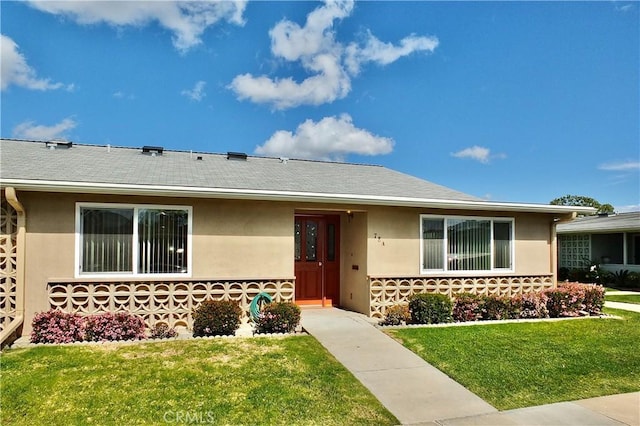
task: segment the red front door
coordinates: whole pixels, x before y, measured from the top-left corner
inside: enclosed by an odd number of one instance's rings
[[[339,265],[340,261],[339,250],[339,231],[340,217],[333,215],[296,215],[294,228],[295,242],[295,249],[296,303],[301,304],[320,304],[324,306],[335,306],[339,304],[339,284],[340,274]]]

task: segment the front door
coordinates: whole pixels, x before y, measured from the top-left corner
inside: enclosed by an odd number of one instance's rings
[[[295,249],[296,303],[301,304],[315,304],[325,306],[337,306],[339,302],[340,259],[339,250],[339,231],[340,217],[335,215],[296,215],[294,228],[295,242]]]

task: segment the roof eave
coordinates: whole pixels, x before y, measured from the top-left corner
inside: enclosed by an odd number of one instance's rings
[[[216,198],[258,200],[287,201],[318,203],[355,204],[412,207],[426,207],[446,209],[517,212],[532,212],[552,214],[571,215],[576,213],[592,214],[596,210],[588,207],[560,206],[541,204],[515,203],[487,201],[453,200],[363,195],[264,190],[223,188],[193,187],[161,186],[83,182],[44,181],[40,180],[8,179],[2,179],[1,187],[13,187],[18,190],[28,191],[82,193],[99,194],[177,197]]]

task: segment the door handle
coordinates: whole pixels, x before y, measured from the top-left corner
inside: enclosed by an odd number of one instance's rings
[[[321,261],[320,263],[319,261],[318,266],[322,266],[323,265]]]

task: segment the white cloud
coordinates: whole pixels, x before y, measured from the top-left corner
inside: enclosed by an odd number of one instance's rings
[[[619,162],[604,163],[598,166],[598,169],[608,171],[627,171],[640,170],[640,162],[636,161],[623,161]]]
[[[70,118],[65,118],[60,122],[51,126],[37,125],[30,121],[19,124],[13,129],[13,137],[22,139],[35,140],[51,140],[65,137],[65,132],[74,128],[77,126],[77,122]]]
[[[345,97],[351,91],[351,78],[359,73],[361,65],[371,61],[384,66],[416,51],[433,51],[439,42],[434,38],[411,35],[402,40],[399,46],[381,42],[369,32],[364,48],[359,47],[357,43],[351,43],[346,47],[336,39],[333,27],[336,20],[344,19],[352,14],[354,1],[333,1],[327,0],[324,5],[317,8],[307,15],[306,24],[302,27],[294,22],[284,19],[278,23],[270,30],[271,50],[273,56],[290,62],[298,61],[309,76],[301,81],[295,81],[292,77],[274,78],[265,75],[257,76],[247,73],[236,76],[228,87],[235,92],[240,100],[247,99],[255,103],[270,103],[277,109],[284,109],[304,105],[318,105],[331,102]]]
[[[451,154],[453,157],[460,158],[466,158],[478,161],[484,164],[488,164],[491,159],[502,159],[506,158],[506,154],[492,154],[488,148],[475,145],[475,146],[470,147]]]
[[[62,83],[52,83],[50,79],[44,79],[38,78],[34,69],[28,65],[25,57],[19,52],[18,45],[9,37],[4,35],[0,35],[0,47],[1,67],[0,89],[4,92],[11,84],[33,90],[52,90],[64,87]],[[68,87],[72,90],[73,84]]]
[[[417,51],[424,51],[433,52],[439,43],[437,37],[419,37],[413,34],[401,40],[398,47],[390,43],[384,43],[368,32],[365,46],[361,49],[357,44],[352,43],[348,46],[346,51],[347,55],[345,62],[349,70],[353,74],[358,74],[360,70],[360,66],[368,62],[374,62],[380,65],[386,65],[396,61],[400,58]]]
[[[202,100],[206,95],[204,90],[206,83],[205,81],[197,81],[192,89],[186,89],[181,91],[181,95],[185,96],[194,101],[198,102]]]
[[[224,0],[208,1],[170,1],[30,1],[31,6],[44,12],[67,17],[82,25],[105,23],[116,27],[131,26],[142,27],[153,21],[157,21],[161,26],[173,33],[173,43],[176,49],[183,53],[202,42],[200,37],[207,28],[222,20],[238,25],[244,25],[243,13],[246,7],[246,0],[228,1]]]
[[[347,154],[372,155],[386,154],[392,151],[394,143],[392,139],[375,135],[366,130],[358,128],[353,125],[352,119],[348,114],[344,114],[339,117],[326,117],[316,123],[309,119],[300,124],[294,133],[289,131],[281,130],[276,132],[262,145],[256,147],[255,153],[260,155],[293,157],[294,158],[331,160],[343,161]]]

